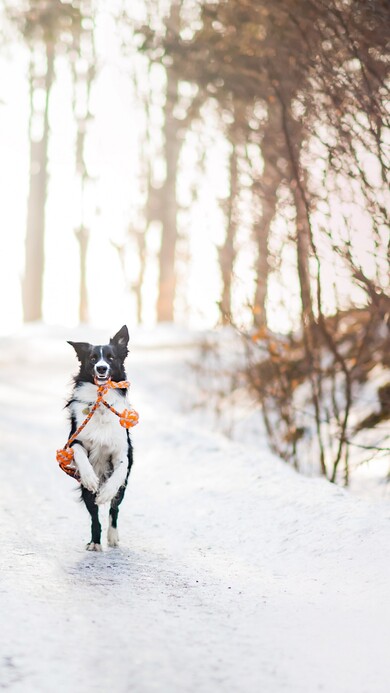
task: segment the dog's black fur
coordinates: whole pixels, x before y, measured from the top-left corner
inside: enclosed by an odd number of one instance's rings
[[[119,507],[124,497],[133,461],[133,449],[128,429],[120,431],[114,427],[119,427],[119,421],[115,415],[107,410],[100,412],[103,429],[99,429],[97,412],[72,444],[75,448],[75,462],[79,469],[81,480],[81,495],[91,517],[91,542],[86,546],[88,550],[101,550],[101,525],[99,519],[99,504],[110,500],[108,541],[111,546],[116,546],[118,542],[117,525]],[[68,342],[75,350],[80,363],[79,371],[74,378],[74,387],[72,395],[67,404],[70,416],[71,425],[70,438],[85,417],[85,406],[90,408],[97,393],[97,384],[104,384],[109,378],[116,382],[126,380],[124,364],[128,351],[129,334],[126,326],[123,326],[107,345],[95,346],[85,342]],[[111,490],[116,491],[111,498],[102,492],[115,471],[121,483],[117,489],[111,483]],[[119,458],[117,447],[122,435],[124,436],[122,449],[127,451],[127,469],[125,473],[118,467],[126,461]],[[114,405],[121,410],[125,407],[126,389],[116,389],[114,397],[124,402]],[[108,440],[104,439],[104,444],[100,444],[100,433],[104,428],[104,435],[108,434]],[[112,431],[112,450],[110,450],[110,431]],[[92,401],[86,401],[85,396],[90,397]],[[82,464],[77,465],[77,456]],[[93,472],[87,469],[92,464]]]

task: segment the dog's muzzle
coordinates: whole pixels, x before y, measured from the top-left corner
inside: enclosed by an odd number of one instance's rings
[[[110,369],[108,365],[104,364],[105,365],[101,364],[100,365],[96,365],[94,369],[96,378],[99,382],[103,383],[107,381],[109,377]]]

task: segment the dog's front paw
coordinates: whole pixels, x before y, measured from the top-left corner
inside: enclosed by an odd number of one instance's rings
[[[97,492],[99,485],[99,479],[95,473],[92,467],[89,469],[87,468],[80,471],[81,484],[86,488],[93,493]]]

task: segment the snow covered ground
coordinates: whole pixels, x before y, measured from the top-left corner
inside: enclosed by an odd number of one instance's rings
[[[83,549],[89,537],[89,516],[78,500],[77,485],[57,468],[54,451],[66,441],[67,423],[62,408],[75,364],[74,354],[64,339],[106,341],[107,335],[91,334],[90,330],[52,330],[43,328],[0,340],[0,499],[1,540],[0,545],[0,688],[18,693],[90,692],[173,693],[388,693],[390,682],[387,659],[390,642],[390,506],[386,503],[369,504],[319,479],[302,478],[271,455],[264,441],[256,449],[230,441],[212,429],[209,419],[190,412],[195,385],[187,363],[194,356],[192,335],[173,332],[138,333],[128,363],[133,406],[140,412],[140,424],[133,432],[136,460],[129,487],[119,518],[120,548],[93,555]]]

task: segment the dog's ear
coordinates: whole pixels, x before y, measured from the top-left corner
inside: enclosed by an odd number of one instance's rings
[[[89,343],[82,342],[78,342],[68,341],[66,342],[71,345],[75,350],[78,358],[80,362],[82,362],[85,356],[89,351],[91,346]]]
[[[129,340],[129,334],[128,329],[126,325],[125,325],[110,339],[110,343],[122,348],[127,355],[128,351],[127,347]]]

